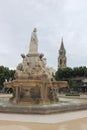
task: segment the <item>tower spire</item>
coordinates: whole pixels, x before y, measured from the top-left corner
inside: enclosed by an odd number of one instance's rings
[[[61,43],[60,49],[62,50],[66,49],[64,47],[63,38],[62,36]]]
[[[66,51],[64,47],[63,36],[61,42],[61,43],[59,51],[58,63],[58,67],[61,68],[65,68],[66,66]]]

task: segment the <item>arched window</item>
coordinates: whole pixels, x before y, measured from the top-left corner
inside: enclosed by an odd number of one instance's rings
[[[62,59],[60,59],[60,64],[62,64]]]

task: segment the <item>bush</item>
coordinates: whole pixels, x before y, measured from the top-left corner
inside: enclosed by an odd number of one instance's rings
[[[79,96],[81,95],[77,92],[70,92],[65,95],[67,96]]]

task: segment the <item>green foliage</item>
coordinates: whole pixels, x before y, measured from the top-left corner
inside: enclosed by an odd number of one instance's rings
[[[72,73],[74,78],[75,77],[79,76],[79,77],[83,76],[87,76],[87,68],[83,66],[84,67],[77,67],[73,68],[72,72],[73,71]]]
[[[14,76],[15,70],[10,70],[8,67],[0,66],[0,90],[3,86],[3,84],[5,81],[6,78],[8,82],[11,78],[12,81],[14,78]]]
[[[55,79],[58,80],[64,80],[68,81],[70,89],[74,91],[78,91],[78,85],[79,87],[82,83],[82,81],[81,80],[77,81],[79,80],[73,80],[78,77],[78,78],[81,77],[86,77],[87,75],[87,67],[83,66],[84,67],[80,66],[82,67],[76,67],[72,68],[66,67],[68,68],[59,68],[56,73],[55,75]]]
[[[72,69],[69,67],[65,68],[59,68],[55,75],[55,79],[58,80],[64,80],[70,77],[72,77]]]
[[[84,67],[80,66],[82,67],[74,67],[73,69],[69,67],[63,68],[59,68],[56,73],[55,75],[55,79],[58,80],[65,80],[75,77],[86,77],[87,75],[87,67],[83,66]]]

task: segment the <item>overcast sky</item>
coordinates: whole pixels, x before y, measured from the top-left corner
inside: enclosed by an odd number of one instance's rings
[[[32,30],[33,31],[34,26],[35,27],[37,28],[37,34],[39,42],[39,52],[45,53],[44,54],[47,59],[47,62],[48,66],[54,67],[56,69],[58,65],[57,61],[58,55],[58,51],[60,47],[61,41],[62,36],[64,40],[64,45],[66,50],[67,62],[67,66],[71,67],[82,66],[87,66],[87,0],[0,0],[0,65],[3,65],[12,69],[15,69],[18,64],[22,62],[22,58],[20,56],[21,52],[27,54],[29,49],[29,44]]]

